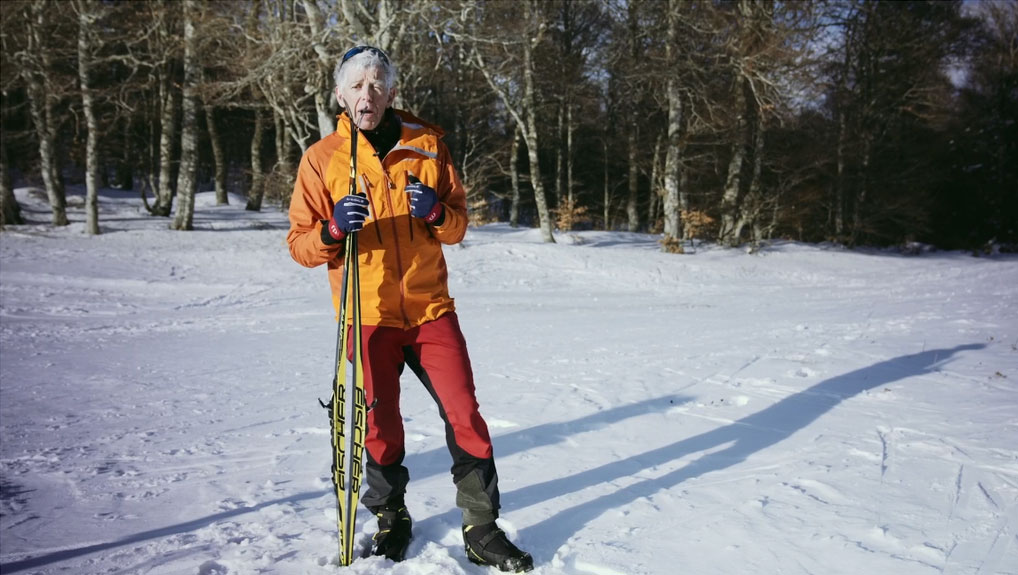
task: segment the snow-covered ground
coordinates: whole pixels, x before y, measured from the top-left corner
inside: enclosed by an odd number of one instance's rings
[[[493,225],[471,230],[462,246],[446,248],[452,290],[471,352],[482,410],[492,431],[503,496],[502,525],[518,544],[534,554],[537,575],[1018,574],[1018,257],[932,252],[919,257],[779,242],[756,254],[701,245],[693,255],[663,255],[651,235],[597,232],[560,234],[556,245],[542,244],[536,231]],[[100,200],[103,235],[85,236],[81,196],[71,197],[71,226],[54,230],[39,192],[18,191],[29,224],[0,233],[0,573],[335,574],[451,575],[493,573],[464,558],[442,425],[427,392],[408,374],[404,394],[415,539],[403,564],[373,557],[339,568],[326,413],[316,403],[329,394],[336,331],[323,269],[306,270],[291,261],[285,245],[285,214],[245,212],[240,197],[220,208],[201,193],[193,233],[169,231],[167,220],[146,216],[136,195],[107,191]],[[358,519],[362,546],[373,532],[373,518],[362,509]]]

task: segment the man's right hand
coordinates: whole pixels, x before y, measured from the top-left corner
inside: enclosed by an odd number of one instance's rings
[[[328,231],[334,240],[342,240],[346,234],[361,230],[369,213],[369,200],[362,194],[344,196],[335,204],[333,215],[328,224]]]

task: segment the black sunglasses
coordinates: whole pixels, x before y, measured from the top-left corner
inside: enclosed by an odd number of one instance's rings
[[[341,65],[346,63],[348,60],[357,55],[364,52],[370,52],[375,54],[388,66],[390,62],[386,54],[381,50],[372,46],[360,45],[361,46],[356,46],[347,51],[343,56],[341,61]]]

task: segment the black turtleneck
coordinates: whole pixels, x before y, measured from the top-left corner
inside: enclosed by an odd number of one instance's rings
[[[399,141],[401,134],[401,124],[399,118],[391,107],[385,110],[382,120],[378,126],[373,130],[361,130],[376,151],[377,156],[381,159],[385,157],[388,153]]]

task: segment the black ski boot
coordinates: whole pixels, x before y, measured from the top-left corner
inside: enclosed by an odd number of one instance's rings
[[[404,559],[412,537],[412,521],[403,501],[389,503],[384,506],[371,509],[378,519],[378,531],[373,537],[371,554],[377,556],[383,556],[398,563]]]
[[[484,525],[468,526],[463,526],[463,535],[466,553],[470,561],[479,565],[493,566],[504,572],[519,573],[527,572],[533,569],[533,560],[530,554],[522,551],[509,541],[506,534],[493,522]]]

